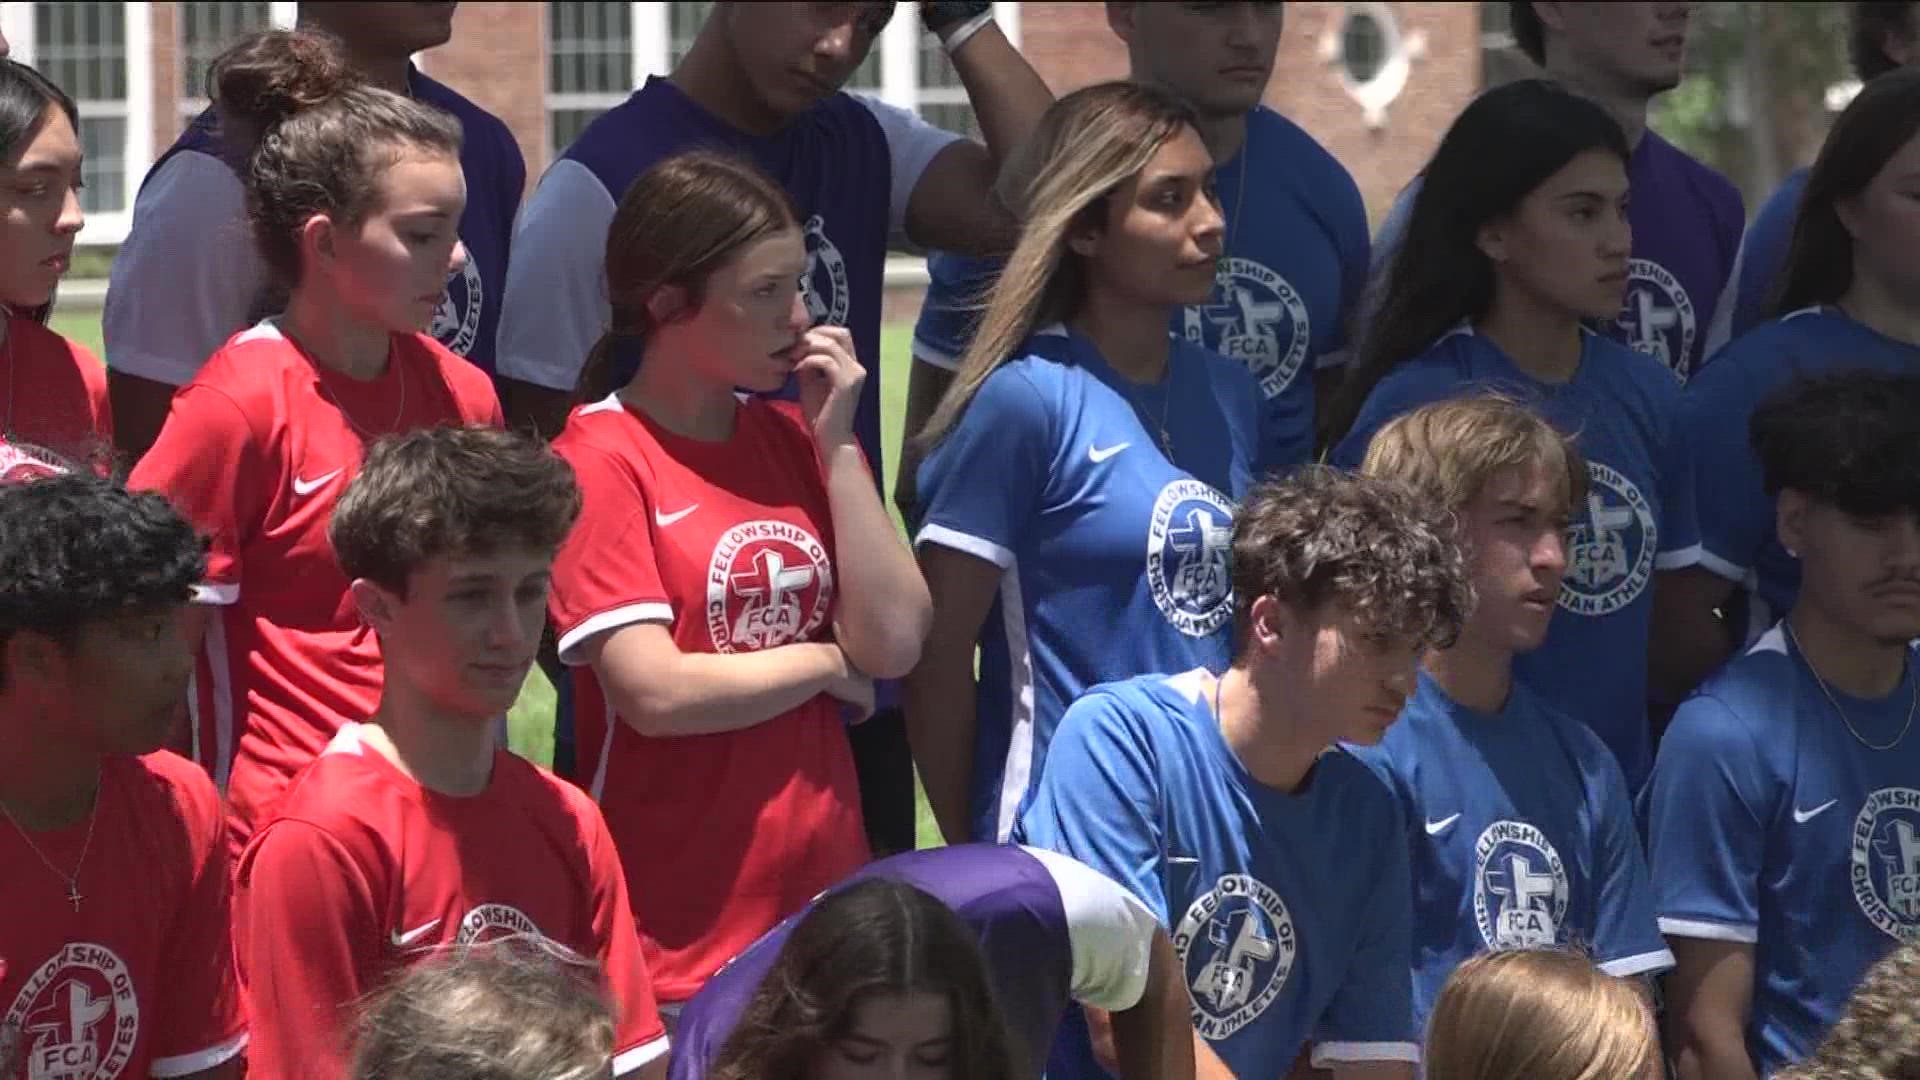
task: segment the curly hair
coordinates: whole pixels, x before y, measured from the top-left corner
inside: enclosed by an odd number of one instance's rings
[[[597,965],[538,935],[518,935],[478,945],[458,947],[409,968],[368,1002],[361,1017],[351,1073],[352,1080],[597,1080],[610,1074],[615,1028]]]
[[[1336,603],[1357,619],[1367,639],[1377,644],[1445,648],[1454,641],[1472,606],[1472,591],[1449,515],[1402,483],[1311,465],[1285,477],[1256,484],[1242,504],[1233,529],[1232,552],[1236,652],[1248,641],[1253,602],[1265,595],[1305,611]]]
[[[952,1075],[973,1080],[1013,1080],[1016,1048],[1000,1013],[974,931],[935,897],[904,883],[869,878],[824,897],[795,928],[706,1075],[712,1080],[804,1080],[816,1054],[849,1031],[860,1003],[873,998],[922,990],[946,998],[951,1013]]]
[[[1903,510],[1920,512],[1920,459],[1913,452],[1920,439],[1920,376],[1853,370],[1793,382],[1760,403],[1749,420],[1750,441],[1762,466],[1765,489],[1771,497],[1789,488],[1855,516],[1876,517]]]
[[[1456,968],[1438,995],[1429,1023],[1424,1069],[1429,1080],[1617,1080],[1647,1076],[1661,1058],[1651,1008],[1629,981],[1604,974],[1584,954],[1564,949],[1491,951],[1472,957]]]
[[[1777,1080],[1920,1080],[1920,998],[1913,992],[1920,983],[1920,944],[1901,945],[1871,967],[1855,989],[1844,1012],[1817,1050],[1801,1064],[1778,1075]]]
[[[581,512],[581,495],[570,466],[541,443],[523,434],[486,428],[437,427],[384,437],[372,445],[360,470],[338,502],[329,525],[329,538],[341,567],[349,578],[365,578],[404,598],[411,573],[430,559],[452,555],[484,555],[504,550],[555,552]]]
[[[157,493],[133,493],[110,481],[81,471],[0,485],[0,645],[19,632],[38,633],[70,646],[84,627],[115,616],[187,603],[206,569],[207,542]]]

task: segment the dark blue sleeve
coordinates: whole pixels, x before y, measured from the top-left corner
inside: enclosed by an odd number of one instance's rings
[[[1684,485],[1693,510],[1688,524],[1697,543],[1662,545],[1669,557],[1662,561],[1675,566],[1698,564],[1733,582],[1744,582],[1773,529],[1774,501],[1766,495],[1759,459],[1750,445],[1748,426],[1756,399],[1749,366],[1765,357],[1747,355],[1738,341],[1687,385],[1680,407],[1675,454],[1688,471]]]
[[[1593,804],[1595,917],[1593,959],[1609,974],[1621,977],[1655,973],[1672,967],[1673,958],[1659,929],[1652,886],[1625,777],[1615,757],[1599,739],[1582,728],[1574,734],[1585,737],[1581,755]]]
[[[1011,566],[1023,535],[1033,522],[1055,455],[1055,426],[1042,390],[1023,374],[1004,367],[986,379],[955,426],[920,465],[917,482],[920,513],[916,544],[932,543],[975,556],[1004,569]]]
[[[1340,986],[1315,1026],[1312,1065],[1323,1069],[1337,1062],[1417,1061],[1419,1038],[1414,1029],[1411,993],[1412,897],[1409,854],[1398,810],[1388,793],[1380,789],[1369,802],[1369,824],[1363,842],[1346,849],[1366,864],[1349,863],[1349,869],[1364,873],[1369,885],[1367,905],[1350,913],[1358,922],[1357,947]],[[1381,787],[1371,774],[1361,779],[1370,787]]]
[[[983,313],[987,294],[996,280],[1002,265],[1002,261],[932,251],[927,258],[928,285],[913,333],[912,351],[914,359],[949,371],[956,370]]]

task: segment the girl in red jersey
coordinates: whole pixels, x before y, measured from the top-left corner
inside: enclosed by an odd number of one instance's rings
[[[58,280],[64,275],[83,217],[79,199],[82,155],[75,104],[66,93],[29,66],[0,59],[0,308],[0,437],[48,448],[64,458],[105,466],[110,459],[111,421],[102,366],[88,349],[45,326]]]
[[[342,724],[370,716],[379,700],[383,669],[374,636],[358,619],[325,531],[335,500],[357,472],[367,443],[381,435],[443,424],[500,424],[500,409],[487,377],[424,334],[451,272],[466,258],[454,231],[465,200],[458,121],[438,109],[357,81],[333,40],[308,30],[254,35],[218,58],[211,73],[215,104],[230,144],[250,145],[245,181],[255,244],[289,296],[285,313],[232,337],[176,395],[158,440],[133,471],[131,485],[163,491],[212,542],[207,579],[199,590],[205,654],[195,691],[194,753],[228,792],[236,854],[295,772],[319,753]]]
[[[602,807],[632,882],[633,906],[660,1001],[684,1002],[733,954],[867,858],[858,791],[844,725],[872,710],[872,679],[900,677],[915,663],[931,612],[924,581],[884,510],[852,431],[864,374],[843,328],[811,328],[798,281],[810,265],[803,234],[783,191],[745,162],[693,151],[660,162],[622,197],[606,244],[612,327],[586,365],[590,403],[575,410],[554,448],[574,466],[584,492],[583,516],[556,563],[550,606],[563,661],[576,669],[581,777]],[[778,391],[793,376],[799,383],[798,404],[734,394]]]

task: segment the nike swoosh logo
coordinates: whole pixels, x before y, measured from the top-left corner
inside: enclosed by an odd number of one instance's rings
[[[1113,446],[1105,448],[1090,446],[1088,452],[1089,459],[1094,463],[1101,463],[1131,446],[1130,442],[1124,442]]]
[[[307,480],[296,475],[292,483],[295,494],[301,496],[310,495],[343,473],[343,469],[336,469],[313,479]]]
[[[693,504],[681,510],[671,513],[663,513],[656,508],[654,516],[657,525],[662,527],[671,526],[689,515],[697,509],[699,504]]]
[[[1448,830],[1459,818],[1462,814],[1456,813],[1438,821],[1430,820],[1425,821],[1425,829],[1429,836],[1436,836]]]
[[[398,948],[406,948],[439,926],[442,920],[436,919],[404,933],[397,930],[393,931],[391,936],[392,944]]]
[[[1821,814],[1836,804],[1837,799],[1831,799],[1826,802],[1809,810],[1802,810],[1796,807],[1792,814],[1796,824],[1804,824]]]

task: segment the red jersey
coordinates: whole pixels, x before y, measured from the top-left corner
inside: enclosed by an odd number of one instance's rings
[[[22,315],[6,317],[5,338],[0,344],[0,438],[46,449],[71,462],[98,467],[104,472],[112,451],[112,423],[104,367],[87,348]]]
[[[138,757],[119,755],[104,758],[89,844],[87,821],[27,839],[11,824],[0,820],[0,1037],[0,1076],[10,1080],[106,1080],[182,1076],[215,1067],[237,1056],[248,1042],[234,971],[228,919],[229,871],[220,798],[203,771],[181,757],[162,752]],[[69,898],[69,883],[42,863],[42,856],[65,872],[77,867],[78,911]]]
[[[375,635],[359,618],[325,532],[337,499],[357,472],[366,447],[376,436],[444,424],[503,425],[489,377],[423,334],[394,335],[391,361],[381,377],[364,382],[315,365],[270,320],[231,338],[174,397],[163,431],[128,479],[130,487],[162,491],[211,542],[207,576],[196,599],[220,607],[207,629],[192,696],[194,754],[227,793],[236,854],[296,772],[314,758],[343,723],[370,715],[379,703],[383,666]]]
[[[615,1075],[628,1073],[665,1053],[668,1045],[631,915],[620,861],[599,810],[577,789],[505,751],[496,752],[489,786],[476,797],[451,797],[424,788],[360,739],[360,724],[348,724],[298,779],[241,858],[236,876],[235,941],[253,1034],[249,1071],[264,1078],[345,1076],[356,1007],[403,966],[435,949],[535,932],[601,964],[616,1005]]]
[[[721,444],[676,437],[611,398],[575,410],[553,448],[574,467],[583,495],[582,516],[555,563],[550,604],[563,662],[578,665],[581,645],[597,635],[643,621],[668,625],[681,652],[732,653],[831,639],[834,598],[834,540],[825,482],[810,434],[795,405],[752,399],[739,406],[733,438]],[[839,702],[824,693],[787,713],[742,730],[694,737],[650,738],[618,721],[591,666],[575,666],[578,773],[606,814],[625,861],[636,877],[635,910],[662,1000],[685,1001],[735,953],[868,859],[855,774]]]

